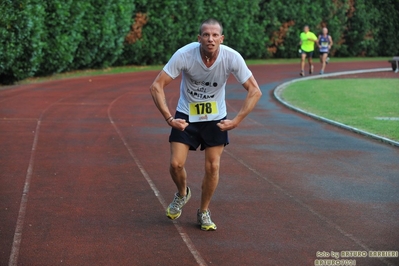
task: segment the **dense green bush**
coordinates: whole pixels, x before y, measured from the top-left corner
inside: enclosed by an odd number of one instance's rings
[[[89,0],[85,1],[75,0],[3,0],[0,5],[0,11],[2,15],[0,19],[0,83],[7,84],[35,75],[46,75],[75,69],[108,67],[114,63],[123,51],[123,40],[129,30],[135,3],[131,0],[110,1],[106,0]]]
[[[399,1],[389,0],[373,0],[373,5],[375,9],[375,17],[373,18],[375,22],[371,26],[374,31],[373,40],[376,44],[375,50],[375,54],[382,56],[386,56],[399,55]]]
[[[45,9],[44,24],[44,33],[42,41],[44,45],[43,54],[46,60],[42,60],[40,67],[36,75],[46,75],[61,72],[73,68],[72,63],[79,44],[83,40],[82,31],[82,18],[85,13],[85,6],[83,2],[70,0],[52,0],[48,1],[42,1]]]
[[[79,44],[73,63],[75,69],[108,67],[116,61],[123,50],[123,41],[129,29],[134,6],[132,0],[121,0],[117,1],[99,0],[88,0],[84,2],[86,12],[82,19],[82,23],[83,27],[82,32],[83,39]]]
[[[41,62],[43,58],[43,50],[44,44],[42,40],[44,35],[43,26],[44,9],[40,1],[24,0],[3,0],[0,4],[0,83],[5,84],[9,84],[14,82],[31,76],[38,71]]]
[[[344,41],[341,46],[337,53],[338,56],[350,56],[365,55],[376,56],[372,47],[375,43],[372,39],[368,39],[367,35],[372,35],[373,33],[371,27],[376,14],[376,12],[373,6],[366,7],[366,0],[358,0],[354,2],[354,5],[350,6],[348,10],[347,15],[348,20],[346,24],[346,27],[343,32],[343,39]]]
[[[119,65],[134,64],[144,65],[151,64],[161,64],[166,62],[171,56],[175,50],[190,42],[196,41],[197,31],[198,26],[201,20],[200,14],[204,13],[202,1],[192,1],[188,0],[184,1],[172,0],[158,1],[136,0],[134,5],[136,6],[135,13],[144,13],[148,19],[144,26],[142,33],[142,37],[132,44],[126,44],[123,53],[118,62]]]
[[[230,0],[226,1],[212,0],[116,0],[112,1],[104,0],[1,0],[0,6],[0,83],[6,84],[35,75],[46,75],[69,70],[92,68],[102,68],[114,65],[141,64],[164,64],[176,50],[188,43],[197,41],[199,23],[210,16],[220,20],[224,26],[225,44],[237,50],[247,59],[274,57],[279,58],[289,58],[298,57],[298,49],[299,35],[305,25],[309,25],[314,34],[319,34],[322,27],[327,26],[334,41],[332,56],[387,56],[399,54],[399,0],[336,0],[332,1],[316,0]]]

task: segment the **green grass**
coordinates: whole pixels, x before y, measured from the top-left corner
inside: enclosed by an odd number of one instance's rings
[[[296,82],[285,89],[282,96],[284,100],[302,109],[320,116],[382,136],[399,141],[399,120],[377,120],[376,117],[392,117],[399,118],[399,79],[319,79],[314,80]]]

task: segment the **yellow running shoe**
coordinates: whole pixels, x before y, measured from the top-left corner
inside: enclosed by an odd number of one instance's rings
[[[212,222],[210,215],[211,215],[210,210],[209,210],[202,212],[198,209],[197,214],[197,221],[201,228],[201,230],[208,231],[215,231],[217,228],[216,224]]]
[[[167,208],[166,211],[166,215],[168,218],[173,220],[179,218],[182,212],[182,207],[188,202],[191,197],[191,191],[189,187],[187,187],[187,192],[185,196],[183,197],[180,196],[179,193],[175,193],[175,195],[173,200]]]

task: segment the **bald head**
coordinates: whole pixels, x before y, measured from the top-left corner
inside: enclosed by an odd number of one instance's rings
[[[209,19],[203,21],[200,26],[199,31],[199,35],[202,35],[202,31],[203,25],[207,24],[208,25],[219,25],[220,29],[220,35],[224,34],[223,33],[223,28],[221,22],[220,22],[217,20],[213,18],[209,18]]]

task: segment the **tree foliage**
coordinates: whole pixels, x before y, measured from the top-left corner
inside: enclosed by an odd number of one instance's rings
[[[213,17],[221,21],[224,27],[225,44],[237,50],[247,59],[275,57],[280,58],[290,58],[297,57],[299,35],[304,25],[308,25],[317,36],[323,27],[327,27],[334,41],[332,56],[389,56],[399,54],[399,0],[334,0],[330,1],[318,0],[230,0],[226,1],[212,0],[162,0],[158,1],[142,0],[85,0],[1,0],[0,5],[0,83],[7,84],[36,75],[47,75],[70,70],[90,68],[102,68],[114,65],[137,64],[135,65],[164,64],[177,49],[188,43],[197,41],[198,32],[201,21]]]
[[[123,50],[123,41],[129,29],[134,6],[133,1],[129,0],[110,1],[106,0],[87,0],[82,2],[85,13],[81,21],[82,30],[81,34],[83,37],[74,56],[73,64],[75,69],[94,68],[99,68],[111,66],[116,61]]]
[[[45,12],[43,6],[39,3],[42,1],[20,0],[3,0],[0,5],[1,16],[0,19],[0,83],[6,84],[32,76],[38,71],[40,64],[43,59],[43,52],[44,42],[42,41],[44,33],[43,28],[44,23],[43,18]]]
[[[46,75],[61,72],[70,68],[72,68],[72,63],[79,44],[83,40],[82,31],[83,20],[82,19],[85,13],[85,5],[81,2],[75,2],[72,0],[65,0],[59,1],[56,0],[52,1],[43,1],[43,6],[45,10],[44,23],[42,41],[44,45],[43,50],[43,55],[46,60],[42,60],[40,67],[36,75]]]
[[[0,83],[7,84],[36,75],[47,75],[67,70],[108,67],[114,63],[123,51],[123,41],[128,31],[134,9],[134,3],[130,0],[109,1],[105,0],[89,0],[85,1],[75,0],[2,0],[0,4],[0,55]]]

